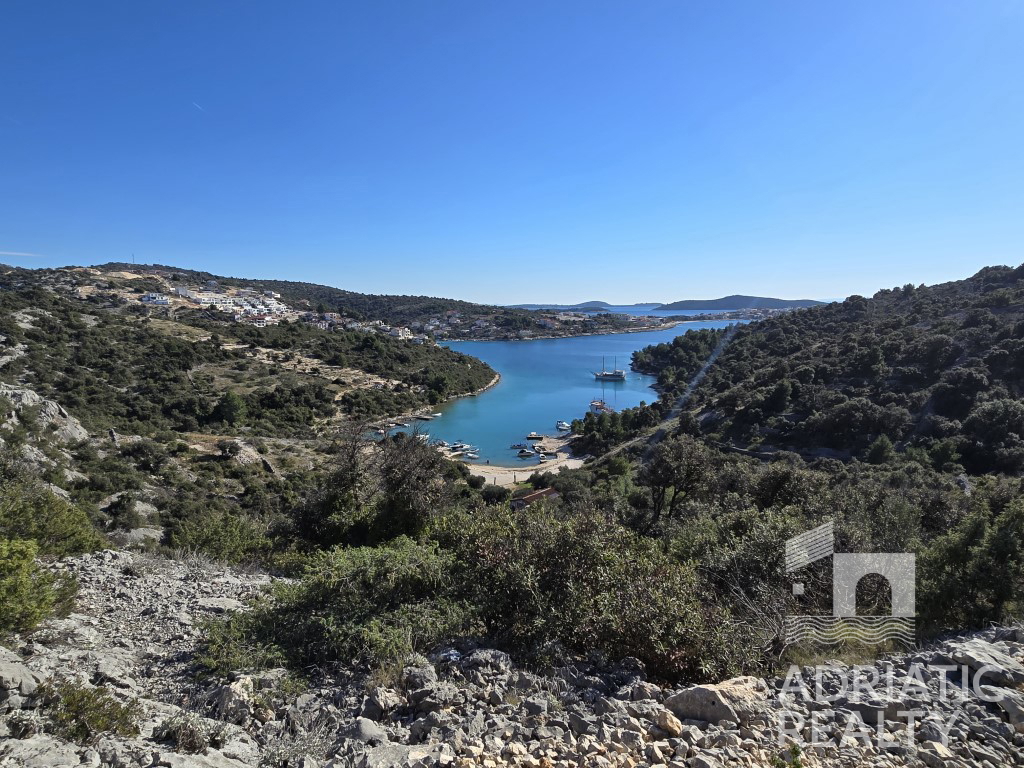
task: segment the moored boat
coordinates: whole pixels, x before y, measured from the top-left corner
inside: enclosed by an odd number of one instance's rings
[[[526,440],[540,440],[544,438],[544,436],[534,431],[532,431],[527,435]]]
[[[602,370],[599,372],[594,372],[595,379],[602,381],[624,381],[626,377],[626,370],[614,368],[610,371],[605,368],[604,358],[602,358]]]
[[[567,422],[563,420],[556,421],[556,428],[560,431],[571,431],[571,425]]]

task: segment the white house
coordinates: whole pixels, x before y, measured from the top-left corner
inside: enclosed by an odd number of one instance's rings
[[[159,293],[151,292],[143,295],[140,299],[141,302],[153,305],[168,305],[169,301],[166,295]]]

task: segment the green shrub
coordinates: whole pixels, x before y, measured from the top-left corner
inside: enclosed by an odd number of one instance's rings
[[[210,509],[206,514],[199,514],[180,522],[168,529],[165,543],[176,549],[201,552],[209,557],[222,562],[235,563],[257,561],[265,555],[270,547],[265,526],[244,515]]]
[[[172,742],[178,752],[189,754],[205,753],[208,748],[222,746],[225,740],[227,724],[223,723],[213,723],[206,721],[194,712],[180,712],[164,720],[157,728],[155,734],[157,738]]]
[[[268,617],[272,612],[266,607],[257,605],[252,612],[236,614],[227,619],[210,619],[202,624],[203,640],[197,659],[203,669],[215,675],[225,676],[235,671],[253,671],[281,666],[290,660],[282,648],[276,645],[272,629],[268,624]]]
[[[37,544],[30,541],[0,539],[0,636],[30,630],[49,616],[69,609],[74,600],[75,584],[72,580],[56,577],[40,567],[35,560],[38,550]]]
[[[694,569],[669,559],[655,541],[633,533],[597,513],[581,511],[566,514],[542,510],[520,515],[498,507],[472,516],[452,515],[438,533],[454,551],[465,599],[472,604],[488,638],[526,659],[545,661],[560,649],[573,655],[597,651],[612,659],[633,655],[644,661],[652,674],[669,679],[714,677],[744,668],[738,632],[729,635],[728,615],[703,594]]]
[[[41,689],[41,702],[58,735],[81,744],[93,743],[103,734],[110,734],[127,738],[138,736],[140,732],[139,724],[143,711],[138,702],[133,699],[123,703],[117,699],[104,687],[92,687],[68,680],[49,681]]]
[[[39,555],[59,557],[93,550],[102,546],[102,537],[98,534],[85,511],[80,507],[58,496],[37,482],[18,476],[0,478],[0,538],[36,541]]]
[[[300,582],[276,588],[273,602],[232,618],[218,627],[208,629],[204,657],[207,666],[221,670],[242,665],[264,665],[286,656],[292,664],[359,663],[379,669],[397,665],[412,652],[424,650],[467,629],[470,616],[467,606],[454,597],[453,556],[430,543],[419,544],[404,536],[378,547],[335,548],[312,557]]]
[[[422,650],[465,628],[466,608],[452,599],[452,554],[430,543],[419,544],[405,536],[380,547],[337,548],[313,558],[301,582],[281,588],[277,594],[280,604],[277,612],[290,633],[304,644],[303,652],[312,661],[361,660],[377,666],[400,660],[414,650]]]
[[[488,485],[482,489],[481,496],[484,501],[489,504],[500,504],[506,501],[511,496],[511,492],[509,488],[503,486],[493,485]]]
[[[920,557],[918,610],[926,626],[933,631],[1003,622],[1020,616],[1024,605],[1024,500],[1016,499],[997,515],[982,507],[968,516],[946,534],[935,539]],[[950,595],[956,595],[959,599],[951,600]]]

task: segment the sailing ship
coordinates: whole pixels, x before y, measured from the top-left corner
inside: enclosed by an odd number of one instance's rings
[[[605,359],[603,356],[602,361],[602,370],[599,372],[594,372],[593,374],[596,380],[603,381],[624,381],[626,377],[626,370],[614,368],[614,363],[612,371],[607,370],[605,366]],[[617,365],[617,358],[615,358],[615,362]]]

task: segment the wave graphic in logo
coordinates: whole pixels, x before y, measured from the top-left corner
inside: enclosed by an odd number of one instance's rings
[[[828,645],[839,645],[845,643],[860,643],[870,645],[876,645],[888,642],[901,643],[909,647],[914,645],[915,626],[912,617],[877,616],[859,616],[847,617],[825,616],[804,616],[789,616],[785,618],[785,634],[788,643],[810,642]]]

